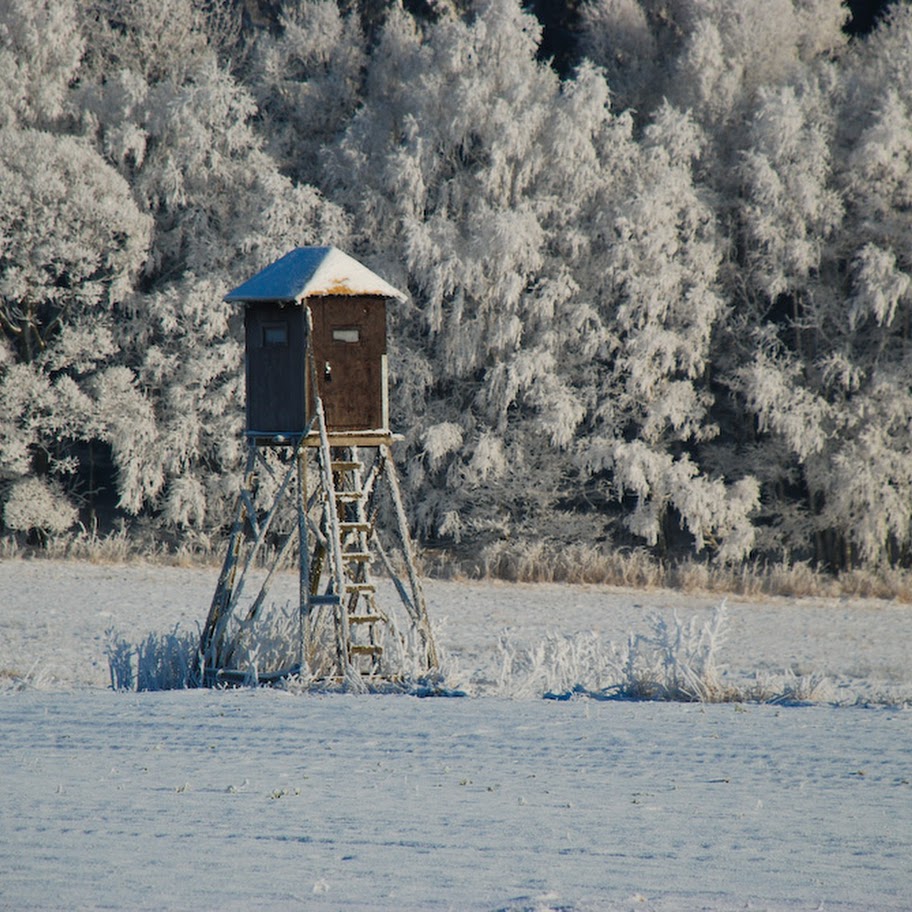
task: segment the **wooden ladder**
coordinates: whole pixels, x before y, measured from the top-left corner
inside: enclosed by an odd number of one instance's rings
[[[349,665],[358,673],[371,676],[381,674],[383,650],[382,640],[390,619],[379,609],[376,596],[376,586],[371,573],[373,521],[369,513],[374,477],[373,471],[365,479],[364,466],[358,457],[357,448],[337,449],[331,464],[338,528],[337,532],[343,572],[341,610],[346,617],[348,634],[345,651]]]

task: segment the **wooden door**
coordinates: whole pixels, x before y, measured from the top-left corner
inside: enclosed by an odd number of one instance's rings
[[[314,349],[318,386],[325,411],[329,431],[385,430],[386,374],[385,370],[386,340],[385,298],[327,296],[307,300],[313,314],[314,332]]]
[[[307,421],[305,397],[305,357],[306,325],[302,308],[277,302],[260,302],[246,306],[246,371],[247,427],[248,433],[299,433],[305,430]]]

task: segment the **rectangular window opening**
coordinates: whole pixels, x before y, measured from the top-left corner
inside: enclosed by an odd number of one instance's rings
[[[345,328],[333,328],[332,333],[333,341],[347,343],[358,343],[360,340],[360,331],[359,327],[347,327]]]
[[[263,347],[282,346],[288,345],[288,330],[287,323],[283,322],[278,322],[274,323],[264,323],[262,327],[263,335]]]

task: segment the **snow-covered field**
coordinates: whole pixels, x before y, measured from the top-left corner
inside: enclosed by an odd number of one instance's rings
[[[857,912],[912,909],[912,607],[887,602],[826,600],[728,600],[727,625],[717,659],[730,680],[806,678],[816,683],[814,705],[662,704],[588,698],[541,700],[548,673],[530,658],[550,634],[545,656],[564,655],[552,645],[593,633],[605,646],[651,630],[650,616],[710,619],[718,597],[586,587],[429,582],[426,592],[454,680],[472,696],[462,699],[418,699],[407,696],[299,695],[273,690],[112,693],[105,652],[110,627],[129,642],[203,621],[217,571],[6,560],[0,567],[0,908],[7,909],[606,910],[750,910]]]

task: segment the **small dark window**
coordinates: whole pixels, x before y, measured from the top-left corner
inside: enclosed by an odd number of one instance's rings
[[[286,346],[288,343],[288,330],[287,323],[283,322],[278,322],[274,323],[264,323],[262,328],[263,332],[263,344],[265,347],[274,346]]]
[[[333,341],[347,343],[358,343],[360,340],[360,331],[358,327],[347,327],[343,328],[337,328],[333,329],[332,334]]]

